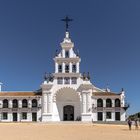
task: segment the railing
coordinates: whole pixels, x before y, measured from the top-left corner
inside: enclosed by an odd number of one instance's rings
[[[92,111],[104,111],[102,110],[111,111],[111,110],[120,111],[121,109],[122,108],[126,108],[124,107],[94,107],[93,106]],[[127,105],[126,107],[128,108]]]
[[[125,111],[130,107],[130,104],[126,103],[125,104],[123,108]]]

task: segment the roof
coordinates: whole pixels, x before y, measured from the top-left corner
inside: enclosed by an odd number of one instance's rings
[[[116,93],[110,92],[93,92],[93,96],[119,96],[121,95]]]
[[[37,92],[31,91],[27,92],[29,91],[17,91],[13,92],[0,92],[0,96],[37,96],[41,95],[41,92]]]

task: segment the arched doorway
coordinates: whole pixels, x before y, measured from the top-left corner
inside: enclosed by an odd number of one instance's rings
[[[57,121],[73,121],[78,119],[81,115],[81,108],[80,104],[81,106],[80,96],[74,89],[65,87],[60,89],[59,89],[56,94],[56,101],[53,106],[55,107],[53,107],[55,119]]]
[[[70,105],[67,105],[63,107],[63,120],[66,121],[73,121],[74,119],[74,106]]]

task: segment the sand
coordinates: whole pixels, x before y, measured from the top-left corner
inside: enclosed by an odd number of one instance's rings
[[[0,140],[140,140],[140,130],[135,130],[134,125],[131,131],[128,130],[128,126],[124,125],[110,125],[104,124],[106,125],[100,124],[93,124],[95,125],[88,123],[75,123],[77,124],[71,123],[51,123],[47,124],[43,123],[0,123]]]

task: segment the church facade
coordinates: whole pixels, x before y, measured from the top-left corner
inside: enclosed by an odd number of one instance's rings
[[[55,72],[51,74],[45,76],[44,81],[41,85],[41,89],[37,91],[27,92],[12,92],[0,91],[0,122],[11,122],[15,121],[22,122],[28,122],[35,121],[39,122],[60,121],[125,121],[126,117],[126,111],[127,107],[125,103],[125,94],[124,90],[118,93],[111,92],[109,89],[104,90],[96,87],[91,83],[89,73],[85,73],[81,74],[80,71],[80,65],[81,59],[78,53],[74,51],[74,44],[71,40],[68,31],[66,31],[65,36],[63,41],[60,45],[61,47],[61,51],[56,53],[54,58],[55,66]]]

